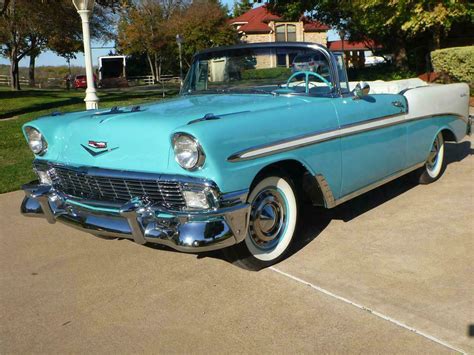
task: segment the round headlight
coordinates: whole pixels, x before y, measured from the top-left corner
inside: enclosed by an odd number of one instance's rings
[[[42,155],[46,152],[47,148],[47,143],[46,141],[40,132],[36,129],[32,127],[28,126],[29,127],[25,127],[25,131],[28,141],[30,148],[33,152],[33,153],[38,155]]]
[[[173,136],[173,147],[175,155],[175,159],[181,167],[187,170],[194,170],[203,166],[205,159],[205,155],[200,145],[196,139],[192,136],[187,134],[182,133],[178,133]]]

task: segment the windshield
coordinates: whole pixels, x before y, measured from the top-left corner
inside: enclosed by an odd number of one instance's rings
[[[314,53],[312,54],[300,55],[296,56],[293,62],[296,63],[301,63],[315,61],[324,60],[324,56],[320,55]]]
[[[280,94],[306,94],[318,96],[326,96],[334,92],[329,63],[325,56],[320,50],[302,46],[286,47],[277,46],[273,47],[253,47],[210,51],[196,56],[185,80],[182,94],[231,93]]]

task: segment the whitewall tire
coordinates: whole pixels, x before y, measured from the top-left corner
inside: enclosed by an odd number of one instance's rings
[[[422,184],[428,184],[433,182],[439,179],[443,174],[446,168],[445,153],[445,145],[442,133],[440,131],[435,138],[432,144],[431,148],[424,166],[420,171],[419,182]]]
[[[276,263],[285,257],[294,238],[298,215],[298,207],[296,191],[290,179],[285,177],[277,176],[269,176],[262,179],[257,183],[248,196],[248,202],[251,206],[248,231],[245,240],[239,244],[223,251],[233,263],[243,268],[251,270],[258,270]]]

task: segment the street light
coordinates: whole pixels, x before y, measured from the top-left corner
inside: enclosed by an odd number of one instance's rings
[[[87,83],[86,96],[84,100],[86,103],[86,110],[98,109],[98,105],[99,99],[96,94],[93,72],[90,39],[89,18],[93,10],[95,0],[72,0],[73,3],[77,10],[77,11],[81,18],[82,22],[84,52],[86,71]]]
[[[177,34],[176,37],[176,43],[178,44],[179,54],[180,73],[180,85],[182,88],[183,84],[183,76],[182,57],[182,43],[184,42],[184,38],[179,34]]]

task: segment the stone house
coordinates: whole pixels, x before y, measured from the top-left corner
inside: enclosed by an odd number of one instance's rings
[[[281,17],[271,12],[265,5],[252,9],[238,17],[229,20],[229,24],[237,30],[240,36],[241,41],[247,43],[276,42],[311,42],[327,46],[327,36],[328,26],[318,22],[310,20],[303,16],[297,21],[287,21]],[[286,54],[280,56],[276,52],[273,58],[268,58],[264,61],[272,63],[270,66],[284,66],[289,67],[292,62],[291,55]],[[260,65],[267,66],[260,62],[264,58],[259,58]]]

